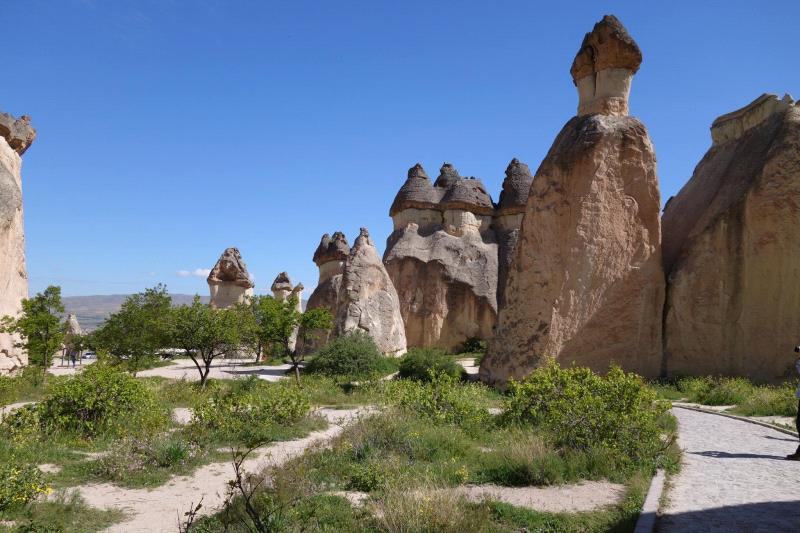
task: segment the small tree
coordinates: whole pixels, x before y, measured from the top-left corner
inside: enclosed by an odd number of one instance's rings
[[[24,348],[27,352],[31,363],[41,366],[44,374],[52,363],[52,358],[61,347],[64,337],[63,329],[58,315],[64,312],[64,307],[61,300],[61,288],[56,286],[48,286],[42,293],[38,293],[32,298],[22,300],[22,313],[17,317],[5,316],[0,319],[0,331],[19,335],[21,342],[15,343],[17,347]]]
[[[172,308],[169,314],[168,327],[168,337],[170,345],[182,349],[188,357],[192,359],[200,374],[201,387],[205,385],[213,360],[218,357],[238,348],[241,343],[241,333],[239,325],[239,314],[236,309],[215,309],[200,302],[200,297],[196,295],[192,304]]]
[[[257,298],[253,305],[255,309],[254,314],[257,325],[257,332],[261,345],[269,348],[272,355],[289,358],[298,384],[299,384],[299,365],[304,361],[304,354],[298,352],[292,348],[292,340],[299,336],[306,342],[313,330],[330,329],[332,325],[332,314],[326,309],[315,309],[309,310],[304,313],[297,310],[297,296],[293,295],[283,301],[267,296]]]
[[[168,334],[166,322],[171,308],[171,298],[163,283],[142,292],[129,296],[122,305],[119,311],[109,316],[94,334],[93,338],[96,348],[108,354],[118,363],[123,363],[135,375],[144,366],[144,362],[155,357],[158,351],[168,346]]]

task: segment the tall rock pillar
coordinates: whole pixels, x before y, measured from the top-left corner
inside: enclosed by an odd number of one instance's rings
[[[35,138],[36,132],[30,125],[30,118],[23,115],[19,120],[6,113],[0,113],[0,316],[17,316],[21,310],[21,301],[28,297],[28,279],[25,258],[25,241],[23,219],[23,203],[21,173],[22,156]],[[0,332],[0,375],[9,374],[28,364],[27,354],[21,349],[14,346],[18,339],[11,335]]]
[[[630,81],[642,61],[638,46],[615,16],[606,16],[586,35],[570,70],[579,94],[578,114],[565,125],[536,173],[527,202],[516,248],[508,273],[495,336],[481,365],[480,376],[483,381],[502,385],[512,378],[521,379],[550,356],[563,364],[577,363],[604,372],[612,362],[647,376],[657,376],[660,364],[664,280],[661,264],[660,233],[660,202],[654,150],[644,124],[627,114]]]

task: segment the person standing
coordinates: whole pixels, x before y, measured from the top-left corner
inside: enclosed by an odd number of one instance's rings
[[[795,396],[798,401],[798,410],[795,421],[797,432],[800,437],[800,386],[798,386]],[[800,346],[796,346],[794,350],[797,355],[795,363],[795,367],[799,375],[800,373]],[[796,451],[786,457],[789,460],[800,460],[800,446],[799,444]]]

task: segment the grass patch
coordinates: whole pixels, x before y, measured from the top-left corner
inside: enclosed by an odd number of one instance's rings
[[[102,510],[90,507],[82,499],[77,491],[60,491],[46,501],[38,501],[22,509],[2,515],[1,519],[13,521],[15,526],[0,526],[0,531],[56,533],[54,532],[88,532],[101,531],[124,519],[124,512],[117,510]]]

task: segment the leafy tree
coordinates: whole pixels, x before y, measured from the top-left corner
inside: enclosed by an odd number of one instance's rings
[[[240,314],[236,308],[230,309],[215,309],[200,302],[199,296],[195,296],[193,303],[173,308],[169,311],[168,330],[169,345],[182,349],[195,364],[200,374],[200,384],[204,386],[214,359],[238,348],[241,344],[242,338],[239,320]]]
[[[292,348],[292,341],[300,337],[300,341],[307,341],[314,330],[326,330],[332,327],[332,314],[326,309],[315,309],[309,310],[304,313],[297,310],[297,296],[293,295],[283,301],[267,296],[258,299],[255,313],[258,326],[258,333],[264,346],[269,347],[270,353],[274,356],[289,358],[298,384],[299,384],[299,365],[303,362],[305,355]]]
[[[129,296],[122,305],[119,311],[109,316],[93,335],[93,341],[96,348],[110,355],[115,362],[123,364],[135,375],[137,371],[141,370],[147,360],[154,358],[159,350],[168,347],[168,333],[166,321],[169,315],[172,303],[168,291],[162,283],[143,292]]]
[[[0,319],[0,331],[19,335],[21,340],[15,346],[23,348],[27,351],[31,363],[42,366],[43,373],[51,366],[53,356],[61,348],[64,337],[63,329],[58,315],[64,312],[64,307],[61,300],[61,289],[57,286],[48,286],[42,293],[38,293],[32,298],[22,300],[22,313],[17,317],[5,316]]]

